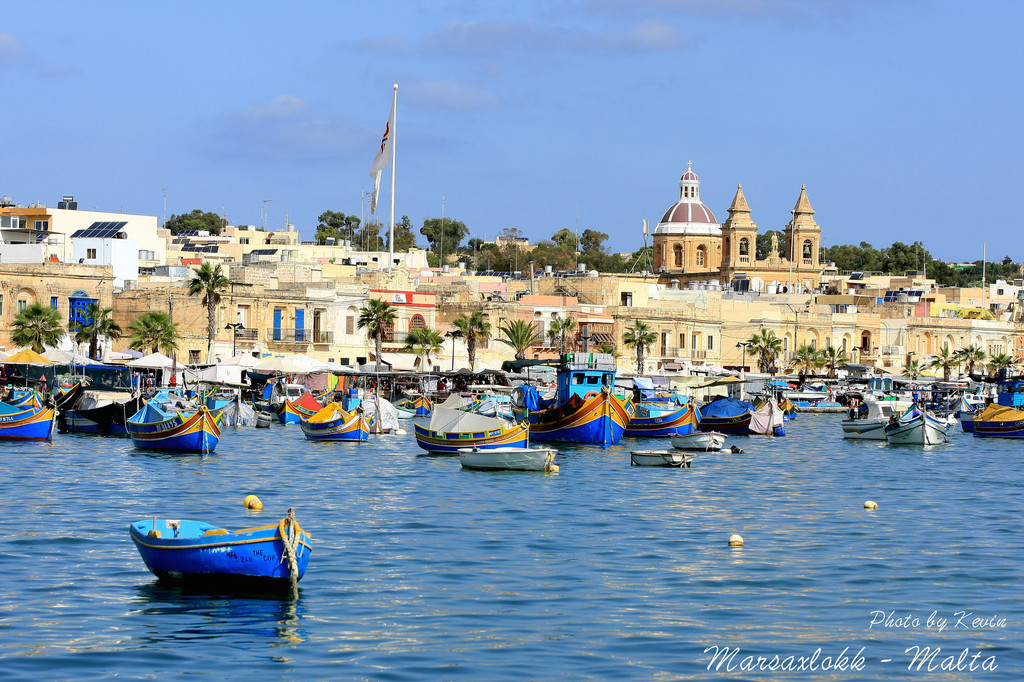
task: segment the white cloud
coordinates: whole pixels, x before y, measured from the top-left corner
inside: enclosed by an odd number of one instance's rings
[[[422,81],[403,86],[403,90],[414,104],[425,109],[444,110],[459,110],[464,111],[497,108],[502,105],[501,97],[488,90],[452,80],[442,81]]]
[[[306,102],[299,98],[289,94],[280,94],[265,104],[254,104],[237,111],[232,115],[237,118],[253,121],[283,121],[300,118],[307,115],[309,108]]]

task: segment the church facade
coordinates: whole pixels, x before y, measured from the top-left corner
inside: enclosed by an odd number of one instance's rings
[[[780,245],[774,234],[769,252],[758,259],[756,246],[759,231],[740,184],[737,189],[724,223],[718,223],[713,213],[700,199],[700,181],[689,161],[687,171],[681,176],[679,198],[665,213],[653,231],[654,270],[664,280],[713,282],[743,290],[786,293],[818,288],[821,279],[820,246],[821,231],[806,193],[806,186],[802,186],[791,219],[784,229],[784,244]]]

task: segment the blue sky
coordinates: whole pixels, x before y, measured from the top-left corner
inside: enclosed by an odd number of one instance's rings
[[[605,231],[612,250],[631,251],[642,245],[641,220],[656,222],[678,196],[678,178],[692,159],[706,202],[721,222],[740,182],[761,230],[782,228],[804,183],[827,244],[923,240],[937,258],[977,260],[986,241],[989,259],[1024,257],[1021,223],[1022,105],[1024,3],[1007,0],[964,2],[897,0],[586,0],[575,2],[88,2],[8,3],[0,28],[0,74],[7,96],[1,117],[5,155],[0,191],[21,203],[55,201],[72,193],[83,207],[163,216],[163,188],[167,188],[167,215],[197,208],[227,214],[231,223],[260,224],[265,199],[269,228],[283,227],[286,214],[307,239],[324,209],[361,214],[361,192],[371,187],[368,171],[391,104],[392,83],[399,83],[396,214],[409,216],[416,227],[441,213],[466,223],[473,236],[490,237],[514,226],[536,241],[564,227]],[[387,223],[389,190],[385,182],[379,212]]]

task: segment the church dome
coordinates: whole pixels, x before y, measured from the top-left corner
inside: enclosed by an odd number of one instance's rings
[[[688,162],[688,168],[679,181],[680,193],[678,201],[667,210],[654,230],[654,234],[688,234],[721,235],[720,225],[712,212],[700,199],[700,182],[696,173],[692,171],[692,162]]]

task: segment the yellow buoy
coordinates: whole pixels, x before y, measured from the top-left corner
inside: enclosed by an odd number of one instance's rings
[[[729,547],[742,547],[744,544],[743,538],[737,534],[732,534],[729,539]]]
[[[246,508],[252,510],[263,510],[263,504],[259,498],[255,495],[249,495],[244,498],[243,504]]]
[[[864,509],[869,510],[874,510],[878,509],[878,504],[874,501],[868,500],[864,502]]]

